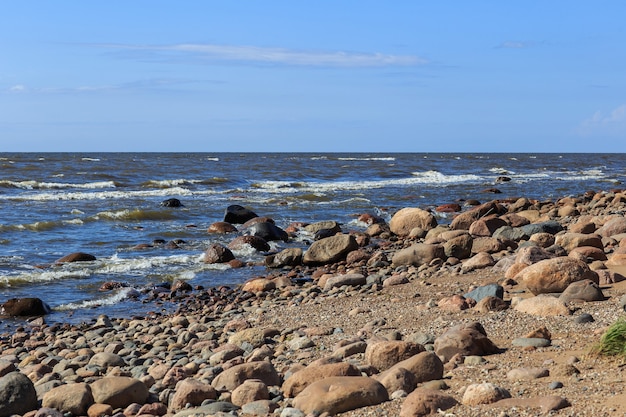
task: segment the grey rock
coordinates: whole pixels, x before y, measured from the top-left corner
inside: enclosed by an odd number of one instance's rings
[[[478,302],[484,298],[489,296],[496,297],[502,299],[504,295],[504,289],[501,285],[495,284],[490,284],[483,286],[479,287],[463,295],[466,298],[471,298]]]

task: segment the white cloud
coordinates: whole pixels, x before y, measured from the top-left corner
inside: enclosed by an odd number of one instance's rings
[[[207,60],[283,65],[325,67],[377,67],[426,65],[428,61],[416,55],[397,55],[377,53],[365,53],[338,51],[310,51],[276,48],[249,46],[207,44],[176,44],[174,45],[103,45],[110,48],[132,50],[156,53],[174,53]]]
[[[597,110],[590,118],[584,120],[579,127],[578,132],[584,135],[603,134],[622,134],[626,133],[626,104],[623,104],[606,113]]]
[[[26,87],[24,85],[20,84],[10,87],[9,90],[11,92],[22,92],[26,91]]]

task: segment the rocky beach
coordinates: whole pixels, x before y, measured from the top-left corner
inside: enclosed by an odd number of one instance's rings
[[[223,221],[212,224],[208,232],[232,237],[229,245],[214,244],[204,253],[203,262],[246,266],[230,250],[243,244],[265,253],[268,241],[310,236],[310,244],[265,254],[265,273],[235,287],[204,288],[180,281],[151,295],[154,311],[146,316],[122,318],[104,316],[84,324],[46,323],[46,315],[26,318],[17,329],[0,335],[0,416],[273,416],[290,417],[315,416],[527,416],[546,415],[579,416],[626,415],[626,369],[624,357],[599,355],[596,351],[604,332],[623,316],[626,303],[626,191],[613,189],[545,202],[524,198],[446,204],[431,211],[409,206],[394,213],[388,222],[372,213],[362,214],[358,220],[369,225],[365,231],[355,231],[332,220],[308,223],[303,219],[282,230],[268,217],[258,216],[242,206],[229,206]],[[37,300],[5,302],[4,314],[27,316]],[[451,224],[440,224],[433,212],[450,212]],[[87,254],[74,254],[62,262],[91,262]],[[173,314],[161,310],[163,304],[176,306]]]

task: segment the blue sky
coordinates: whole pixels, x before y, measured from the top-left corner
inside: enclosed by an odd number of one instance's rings
[[[114,1],[23,1],[2,1],[0,25],[0,151],[145,151],[218,152],[222,151],[479,152],[626,152],[626,2],[620,1],[337,1]]]

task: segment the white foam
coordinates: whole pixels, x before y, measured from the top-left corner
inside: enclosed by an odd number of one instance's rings
[[[132,294],[136,292],[136,290],[130,287],[125,287],[116,292],[101,298],[92,300],[86,300],[78,302],[63,304],[52,309],[55,311],[65,311],[98,307],[105,305],[115,305],[128,298]]]
[[[38,189],[66,189],[70,188],[75,189],[90,189],[111,188],[115,188],[116,184],[112,181],[107,181],[84,183],[68,183],[46,182],[41,182],[32,180],[20,181],[15,181],[1,180],[0,185],[11,186],[11,187],[29,190]]]
[[[397,159],[394,157],[339,157],[336,159],[343,161],[394,161]]]
[[[54,201],[77,200],[94,200],[117,199],[122,199],[142,197],[156,197],[179,196],[190,196],[194,193],[184,188],[177,187],[155,190],[129,191],[112,191],[90,192],[79,192],[47,193],[25,194],[17,196],[1,196],[7,200],[17,200],[22,201],[26,200],[35,201]],[[205,194],[210,194],[210,191],[206,191]]]
[[[220,161],[220,158],[216,157],[207,157],[206,160],[209,161],[217,162]]]

